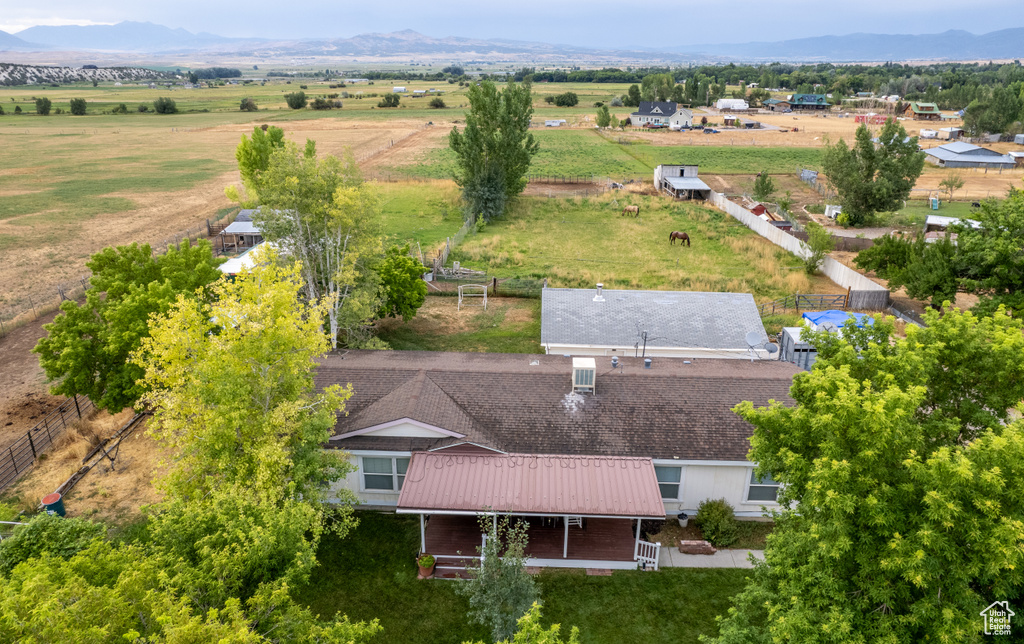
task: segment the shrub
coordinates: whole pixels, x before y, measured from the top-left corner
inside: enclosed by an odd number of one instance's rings
[[[140,104],[137,109],[140,113],[144,113],[149,111],[149,106],[145,104]]]
[[[5,113],[2,106],[0,106],[0,116],[4,115]]]
[[[333,102],[326,98],[320,97],[316,97],[310,104],[311,109],[316,110],[328,110],[334,108],[334,102]]]
[[[610,102],[610,105],[614,107],[622,107],[624,104],[622,99],[618,97],[613,97]]]
[[[579,100],[577,94],[573,92],[566,92],[554,97],[554,105],[561,107],[572,107],[578,104]]]
[[[308,101],[304,92],[300,91],[299,92],[289,93],[284,96],[286,102],[289,108],[294,109],[301,109],[306,107]]]
[[[308,89],[308,86],[306,85],[299,85],[300,89],[304,90]]]
[[[46,98],[37,98],[35,101],[36,110],[37,114],[44,116],[49,114],[51,107],[51,103],[50,99]]]
[[[125,103],[121,103],[111,111],[114,114],[128,114],[128,109]]]
[[[393,93],[388,94],[384,94],[381,101],[379,101],[377,107],[387,108],[394,107],[398,107],[400,102],[400,95]]]
[[[35,516],[27,525],[16,527],[12,536],[0,542],[0,575],[9,576],[14,567],[45,552],[67,559],[87,547],[91,541],[104,536],[105,530],[102,525],[75,518],[64,518],[47,513]]]
[[[549,104],[553,104],[555,99],[555,97],[550,95],[549,96],[545,96],[544,101]]]
[[[805,206],[805,210],[809,213],[814,214],[824,214],[825,208],[825,204],[809,204]]]
[[[22,112],[22,110],[20,106],[16,106],[15,109],[15,114],[21,114]]]
[[[764,201],[769,200],[776,190],[776,185],[766,170],[759,172],[754,182],[753,189],[753,193],[755,198],[760,201]]]
[[[434,97],[429,104],[430,107],[436,109],[442,109],[446,107],[446,106],[442,98],[438,97]]]
[[[254,99],[250,98],[243,98],[240,104],[240,111],[253,112],[258,111],[258,107]]]
[[[811,252],[804,260],[805,271],[808,275],[812,275],[817,271],[827,254],[833,250],[835,243],[830,232],[820,225],[815,222],[809,222],[806,228],[808,236],[807,244],[810,248]]]
[[[85,99],[78,98],[74,98],[70,100],[70,113],[73,115],[86,115],[86,103]]]
[[[160,97],[154,101],[153,106],[155,111],[159,114],[174,114],[178,111],[174,100],[166,97]]]
[[[715,500],[708,499],[701,502],[698,506],[695,522],[701,530],[705,539],[717,547],[726,547],[735,542],[738,536],[738,527],[732,506],[723,498]]]

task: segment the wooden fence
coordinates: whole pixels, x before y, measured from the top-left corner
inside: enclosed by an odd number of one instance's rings
[[[23,436],[7,447],[0,455],[0,492],[11,485],[21,474],[30,469],[39,456],[47,450],[66,430],[69,424],[81,419],[88,412],[94,408],[93,402],[86,397],[79,398],[76,396],[66,400]]]
[[[600,178],[593,174],[575,175],[547,174],[529,174],[527,177],[528,183],[557,184],[590,184],[598,182]]]

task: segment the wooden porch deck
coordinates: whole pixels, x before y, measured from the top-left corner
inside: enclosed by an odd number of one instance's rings
[[[568,560],[634,562],[635,535],[632,521],[627,519],[587,518],[583,529],[570,526],[568,536]],[[477,516],[431,515],[425,527],[426,552],[438,556],[450,556],[478,557],[482,536]],[[554,525],[545,525],[541,517],[519,517],[530,524],[526,554],[528,558],[548,560],[563,559],[563,543],[565,532],[561,517],[555,517]]]

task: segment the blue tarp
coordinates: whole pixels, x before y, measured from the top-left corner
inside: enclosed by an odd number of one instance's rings
[[[817,328],[826,324],[830,324],[840,330],[849,318],[854,318],[858,327],[862,327],[866,324],[873,324],[874,320],[870,315],[839,310],[829,310],[817,312],[805,312],[802,317],[808,321],[812,326],[812,328]]]

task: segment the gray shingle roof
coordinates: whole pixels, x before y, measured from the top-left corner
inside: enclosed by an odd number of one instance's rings
[[[585,394],[577,405],[570,404],[572,358],[548,355],[377,351],[351,351],[342,356],[326,356],[316,373],[317,387],[351,383],[354,393],[346,404],[347,416],[340,416],[333,433],[338,436],[393,420],[408,418],[465,434],[465,438],[411,438],[365,435],[329,441],[332,448],[416,451],[468,441],[507,452],[550,454],[633,456],[703,460],[745,460],[753,427],[731,410],[744,399],[764,406],[770,398],[791,404],[788,392],[793,376],[801,371],[794,365],[780,361],[692,360],[689,365],[678,359],[655,358],[651,369],[644,369],[642,359],[621,358],[621,368],[613,370],[608,360],[599,359],[595,394]],[[379,403],[386,398],[396,405],[393,410]],[[429,382],[429,396],[421,394]]]
[[[651,102],[643,101],[639,103],[638,110],[631,115],[640,116],[650,116],[652,115],[668,117],[674,114],[678,108],[677,104],[673,102]],[[657,112],[654,111],[656,108],[661,111]]]
[[[596,291],[591,289],[559,289],[549,288],[542,291],[541,344],[562,344],[631,347],[638,341],[639,332],[646,330],[648,334],[647,346],[736,350],[747,350],[745,336],[750,330],[759,333],[761,343],[768,341],[753,295],[746,293],[681,292],[675,291],[603,290],[604,302],[594,302]]]

